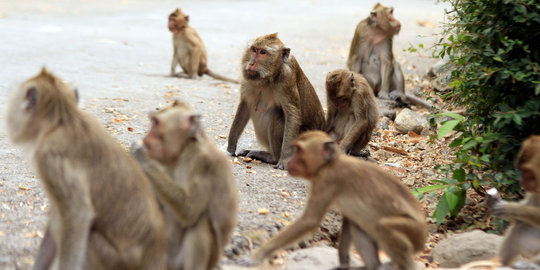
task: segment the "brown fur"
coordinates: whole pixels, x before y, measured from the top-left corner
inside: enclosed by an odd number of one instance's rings
[[[435,107],[435,106],[423,100],[411,95],[405,94],[405,82],[402,70],[400,65],[394,58],[392,50],[393,44],[393,36],[399,33],[401,26],[400,22],[393,16],[393,8],[384,6],[377,2],[369,16],[358,23],[354,33],[347,62],[347,66],[349,70],[362,74],[367,80],[374,92],[379,98],[388,99],[398,99],[404,103],[417,105],[429,108]]]
[[[241,153],[268,163],[277,164],[277,168],[284,169],[287,161],[291,154],[290,147],[293,141],[301,131],[324,128],[325,122],[322,106],[313,87],[303,72],[295,58],[289,54],[290,49],[285,47],[281,40],[274,34],[259,37],[246,49],[242,59],[243,77],[241,81],[240,101],[230,130],[227,151],[235,156],[237,142],[250,118],[254,124],[257,140],[263,146],[270,152],[248,150]]]
[[[378,118],[378,113],[377,104],[372,89],[362,75],[342,69],[338,69],[329,73],[326,78],[327,106],[328,106],[326,131],[334,135],[336,140],[341,142],[340,147],[344,153],[357,156],[361,154],[361,150],[366,146],[370,139],[373,131],[376,126]]]
[[[168,269],[214,269],[217,265],[224,249],[229,240],[236,221],[237,193],[229,159],[215,145],[206,135],[200,126],[198,115],[193,114],[186,103],[175,102],[173,106],[162,110],[152,115],[152,128],[144,139],[144,146],[135,147],[133,151],[135,156],[151,180],[162,202],[166,205],[165,210],[168,244]]]
[[[293,224],[289,226],[258,249],[254,255],[253,262],[259,262],[270,255],[279,248],[298,240],[307,233],[316,229],[331,205],[336,206],[344,217],[344,223],[339,251],[341,267],[348,267],[348,254],[350,243],[354,242],[357,250],[364,260],[367,269],[376,269],[380,264],[377,251],[379,248],[386,252],[398,269],[414,269],[413,253],[423,250],[428,231],[424,216],[419,203],[405,185],[375,164],[342,154],[328,135],[320,131],[310,131],[300,135],[293,145],[294,153],[288,164],[288,169],[291,176],[304,178],[311,183],[310,196],[303,215]]]
[[[517,166],[522,172],[521,185],[525,189],[526,193],[525,199],[518,203],[503,202],[499,197],[488,197],[488,204],[494,214],[514,220],[515,222],[512,227],[508,229],[503,242],[499,251],[499,256],[501,257],[503,265],[508,266],[520,255],[526,258],[533,258],[535,263],[540,264],[540,136],[535,135],[524,141],[521,148],[518,158]]]
[[[77,96],[72,88],[44,69],[40,74],[23,83],[15,93],[10,103],[7,118],[8,131],[13,142],[30,146],[36,168],[46,190],[51,206],[48,227],[33,269],[165,269],[165,243],[162,216],[148,180],[133,158],[129,156],[95,119],[77,107]]]
[[[212,72],[207,66],[207,54],[205,46],[202,40],[195,29],[188,24],[189,20],[189,16],[184,13],[179,9],[177,9],[169,15],[168,24],[169,31],[173,32],[173,57],[170,75],[175,77],[175,70],[177,65],[180,65],[183,73],[178,74],[179,77],[194,78],[206,74],[216,79],[234,83],[238,83],[238,81]]]

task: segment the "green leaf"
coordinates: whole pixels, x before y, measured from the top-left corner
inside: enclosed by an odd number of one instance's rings
[[[446,199],[446,195],[448,193],[443,194],[439,200],[439,201],[433,215],[436,219],[437,226],[438,225],[439,225],[443,222],[447,215],[450,211],[449,206],[448,208],[448,203]]]
[[[427,186],[416,189],[416,190],[419,194],[422,193],[427,193],[443,189],[449,186],[447,185],[430,185],[432,186]]]
[[[471,140],[462,147],[463,150],[467,150],[471,148],[476,146],[478,143],[477,141],[473,140]]]
[[[520,115],[516,113],[514,115],[513,113],[513,118],[514,122],[518,125],[522,125],[522,119]]]
[[[539,95],[540,93],[540,84],[536,84],[535,91],[535,95]]]
[[[441,139],[453,130],[455,126],[456,126],[461,122],[458,120],[448,120],[450,121],[446,121],[444,124],[443,123],[439,129],[438,135],[438,139]]]
[[[453,177],[451,178],[458,180],[460,182],[464,182],[465,180],[465,170],[461,168],[453,171]]]
[[[503,62],[503,61],[500,57],[496,56],[494,57],[493,58],[493,59],[499,62]]]
[[[450,213],[452,217],[456,217],[459,212],[464,205],[465,204],[466,194],[464,190],[461,190],[455,193],[451,193],[447,192],[447,196],[446,197],[448,201],[449,209]]]
[[[461,121],[463,121],[464,117],[462,115],[454,113],[448,112],[444,113],[437,114],[437,116],[447,116],[455,119]]]

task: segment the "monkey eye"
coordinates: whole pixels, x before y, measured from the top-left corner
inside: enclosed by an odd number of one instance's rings
[[[263,49],[261,49],[259,53],[263,55],[267,54],[267,51]]]
[[[257,51],[257,49],[253,47],[252,46],[251,51],[254,53],[258,52]]]
[[[393,14],[394,9],[392,8],[390,8],[389,11],[390,14]]]

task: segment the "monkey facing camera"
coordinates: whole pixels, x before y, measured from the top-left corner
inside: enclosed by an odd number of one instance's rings
[[[167,233],[168,247],[167,269],[172,270],[190,269],[199,270],[214,270],[219,262],[225,246],[229,241],[236,221],[237,209],[237,192],[230,162],[228,158],[205,134],[200,122],[200,115],[193,112],[186,102],[175,101],[173,105],[151,114],[151,128],[143,140],[132,145],[132,153],[148,176],[158,195],[159,200],[164,206],[165,225]]]

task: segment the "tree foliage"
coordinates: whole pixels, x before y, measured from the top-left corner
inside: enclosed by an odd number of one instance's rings
[[[453,130],[460,134],[449,146],[454,147],[456,159],[454,163],[444,168],[448,176],[435,181],[436,185],[417,190],[419,193],[432,192],[437,187],[445,191],[438,204],[435,214],[438,224],[448,215],[455,217],[464,204],[467,189],[472,188],[482,194],[482,186],[494,186],[501,190],[503,194],[520,194],[519,180],[520,173],[514,166],[514,161],[522,141],[532,134],[540,134],[540,2],[536,0],[444,0],[453,8],[449,12],[449,22],[443,31],[443,37],[436,49],[436,54],[449,62],[448,66],[452,68],[449,80],[452,91],[443,97],[447,101],[466,108],[464,116],[453,114],[441,114],[452,119],[444,122],[439,130],[439,139]]]

